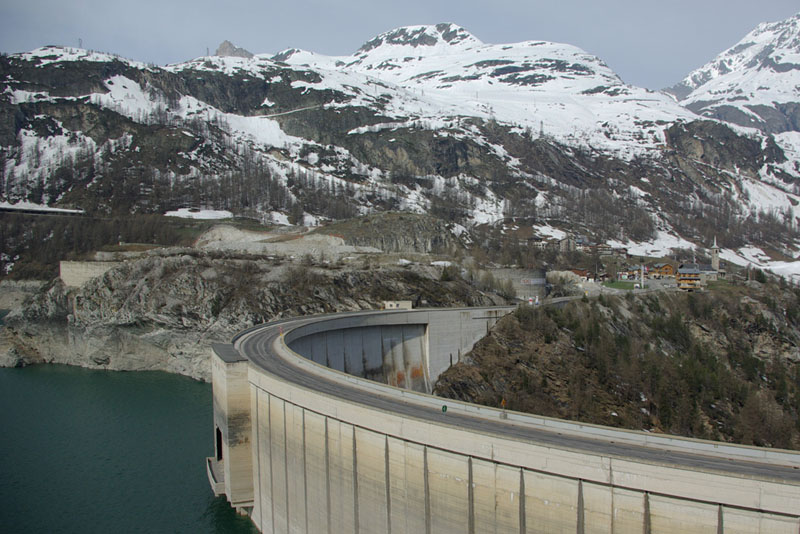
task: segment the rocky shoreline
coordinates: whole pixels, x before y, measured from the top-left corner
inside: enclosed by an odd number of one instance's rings
[[[439,269],[424,265],[375,265],[367,260],[356,264],[317,262],[307,257],[300,261],[252,255],[196,250],[162,251],[127,261],[78,288],[68,288],[58,279],[28,288],[25,302],[13,307],[0,331],[0,367],[14,367],[42,363],[59,363],[99,369],[140,371],[157,370],[185,375],[203,381],[210,380],[210,343],[229,340],[235,333],[253,325],[288,316],[379,308],[383,300],[413,300],[417,305],[438,306],[488,305],[506,303],[499,296],[480,292],[463,280],[441,281]]]

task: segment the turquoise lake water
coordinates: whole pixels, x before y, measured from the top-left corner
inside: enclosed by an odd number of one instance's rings
[[[107,372],[56,365],[46,365],[17,369],[0,369],[0,532],[9,533],[256,533],[249,520],[236,515],[223,497],[213,498],[205,470],[204,457],[213,455],[213,435],[211,386],[180,376],[154,372]]]

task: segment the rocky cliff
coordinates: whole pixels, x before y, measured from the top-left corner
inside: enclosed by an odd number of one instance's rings
[[[413,213],[379,212],[355,219],[329,224],[316,232],[327,235],[341,236],[348,245],[364,247],[373,247],[389,253],[420,253],[424,254],[439,253],[447,253],[463,244],[459,239],[456,225],[431,216]]]
[[[438,270],[430,267],[374,267],[372,262],[356,260],[354,264],[315,264],[307,257],[301,264],[255,256],[173,249],[155,252],[135,261],[129,261],[75,290],[68,290],[58,279],[47,285],[23,306],[8,315],[0,344],[0,366],[18,366],[35,363],[61,363],[113,370],[162,370],[182,374],[203,380],[209,380],[209,349],[211,341],[227,341],[237,332],[250,326],[285,316],[379,308],[382,300],[399,299],[436,306],[481,305],[500,303],[500,297],[480,293],[462,280],[442,282]]]
[[[253,58],[254,54],[243,48],[237,47],[227,39],[220,44],[215,53],[216,56],[225,57]]]

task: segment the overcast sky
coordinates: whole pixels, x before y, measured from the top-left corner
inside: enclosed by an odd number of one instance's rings
[[[670,86],[738,41],[760,22],[782,20],[800,12],[797,0],[523,0],[296,0],[270,1],[226,0],[1,0],[0,5],[0,51],[14,53],[50,44],[77,46],[80,38],[85,48],[117,53],[128,58],[159,64],[173,63],[212,53],[225,38],[255,53],[276,53],[291,46],[329,55],[349,55],[377,34],[400,26],[452,22],[464,27],[485,43],[507,43],[528,40],[545,40],[573,44],[601,58],[628,83],[655,89]]]

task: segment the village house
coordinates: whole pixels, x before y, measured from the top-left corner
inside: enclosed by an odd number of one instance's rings
[[[703,283],[701,277],[701,272],[698,265],[693,263],[686,264],[681,264],[676,277],[678,289],[686,291],[698,291],[702,289]]]
[[[586,253],[590,253],[594,251],[596,247],[596,244],[592,242],[585,236],[576,236],[575,241],[576,249],[582,252]]]
[[[528,246],[532,248],[541,250],[547,248],[549,244],[548,240],[545,239],[539,236],[528,237],[527,242]]]
[[[559,251],[564,252],[576,251],[576,243],[573,238],[568,236],[562,239],[558,243]]]
[[[639,266],[626,266],[617,271],[617,280],[635,280],[639,278],[641,274],[641,270]]]
[[[613,247],[607,244],[598,244],[595,249],[598,255],[603,256],[611,256],[613,253]]]
[[[709,282],[716,281],[721,277],[725,277],[725,271],[721,268],[719,255],[720,250],[715,237],[711,250],[711,264],[705,264],[689,263],[681,265],[676,276],[678,288],[687,291],[701,290]]]
[[[718,271],[712,265],[704,264],[698,264],[698,268],[700,272],[701,280],[701,284],[705,286],[709,281],[717,281],[719,276]]]
[[[652,265],[649,269],[649,276],[655,278],[674,277],[676,274],[676,270],[675,266],[669,263],[657,263]]]

